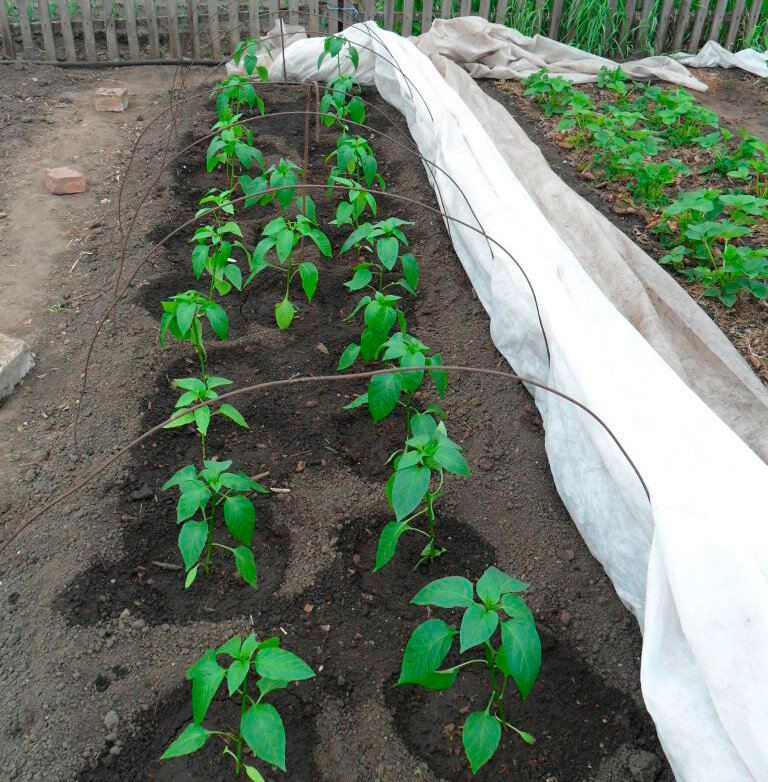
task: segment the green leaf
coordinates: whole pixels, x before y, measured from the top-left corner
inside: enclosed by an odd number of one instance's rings
[[[405,649],[398,684],[417,683],[438,669],[449,652],[456,631],[440,619],[431,619],[418,626],[410,637]]]
[[[184,587],[185,590],[189,588],[196,579],[198,572],[199,568],[199,564],[191,568],[187,573],[185,578]]]
[[[282,720],[276,709],[271,704],[256,704],[246,711],[241,720],[240,733],[252,751],[257,757],[278,768],[285,772],[285,732]]]
[[[208,524],[204,521],[187,521],[181,528],[178,538],[178,546],[182,556],[185,565],[185,569],[189,570],[197,561],[205,548],[208,537]]]
[[[430,605],[443,608],[468,607],[474,605],[472,584],[468,579],[458,576],[450,576],[435,580],[423,587],[410,602],[419,605]]]
[[[160,757],[161,761],[190,754],[201,748],[206,742],[211,732],[200,726],[190,723],[185,728]]]
[[[465,721],[462,736],[465,752],[474,774],[496,753],[501,737],[501,723],[486,711],[478,711],[469,715]]]
[[[351,402],[344,406],[343,410],[350,410],[358,408],[362,406],[367,405],[368,401],[368,394],[366,393],[357,397]]]
[[[204,508],[207,504],[210,498],[210,492],[201,481],[190,482],[182,486],[182,493],[179,498],[177,505],[177,523],[185,520],[195,515],[199,509]]]
[[[191,258],[194,276],[199,278],[203,271],[209,255],[209,249],[207,245],[203,244],[197,244],[193,250]]]
[[[241,639],[239,635],[235,635],[216,650],[216,654],[227,654],[232,657],[237,657],[240,655],[241,643]]]
[[[360,352],[360,348],[358,344],[350,344],[344,350],[338,364],[337,370],[341,371],[349,367],[354,364],[358,357]]]
[[[332,251],[330,242],[326,234],[318,229],[312,229],[307,232],[307,234],[312,240],[323,255],[327,257],[332,257]]]
[[[239,267],[233,263],[229,263],[224,267],[223,274],[232,284],[237,290],[241,290],[243,284],[242,273]]]
[[[285,261],[290,256],[294,246],[295,236],[292,230],[288,228],[284,228],[276,235],[276,250],[278,257],[281,261]]]
[[[227,403],[223,403],[218,407],[218,412],[229,418],[238,425],[244,428],[250,428],[247,422],[237,409],[233,406]]]
[[[523,699],[529,695],[539,673],[541,664],[541,647],[540,640],[533,620],[511,619],[501,624],[502,643],[506,660],[511,674]]]
[[[247,776],[253,782],[266,782],[265,778],[261,774],[255,767],[247,765],[243,765]]]
[[[317,268],[313,263],[307,262],[299,264],[299,273],[301,278],[302,286],[308,301],[311,302],[317,288],[319,275]]]
[[[257,682],[257,685],[262,696],[265,696],[271,692],[288,687],[290,682],[286,680],[278,680],[261,677]]]
[[[433,455],[434,461],[444,469],[451,473],[466,476],[470,475],[469,469],[461,450],[456,444],[451,441],[443,441],[437,447]]]
[[[399,249],[399,244],[397,239],[393,236],[378,238],[376,245],[377,256],[381,262],[388,270],[392,270],[397,260]]]
[[[255,561],[251,549],[245,546],[239,546],[233,550],[237,571],[241,576],[252,588],[256,589],[258,584],[257,579],[257,571]]]
[[[400,375],[392,373],[380,375],[371,378],[368,388],[368,405],[372,419],[376,422],[383,420],[394,410],[399,400],[402,387],[402,381]]]
[[[396,470],[391,486],[391,503],[398,522],[408,516],[420,503],[428,491],[431,475],[430,468],[423,466],[414,466]]]
[[[502,608],[509,617],[513,619],[527,620],[533,623],[533,615],[524,600],[517,595],[509,593],[501,595],[500,603]]]
[[[228,693],[230,697],[236,692],[246,677],[250,667],[248,660],[235,660],[228,668],[226,677],[227,679]]]
[[[498,615],[495,609],[488,609],[481,605],[475,603],[467,608],[463,616],[460,628],[460,651],[463,652],[482,643],[492,636],[498,625]]]
[[[182,334],[186,334],[190,327],[197,311],[197,306],[195,303],[187,302],[179,302],[176,308],[175,313],[176,320],[179,330]]]
[[[228,333],[228,318],[225,310],[219,305],[214,303],[208,305],[204,311],[214,332],[219,339],[226,340]]]
[[[277,325],[281,329],[285,329],[289,327],[293,319],[295,312],[295,306],[286,298],[275,305],[275,317]]]
[[[476,586],[477,594],[483,602],[489,605],[494,605],[498,603],[502,595],[506,593],[522,591],[526,589],[529,585],[511,577],[504,573],[494,566],[490,566],[483,574],[478,581]]]
[[[434,691],[439,691],[449,689],[455,682],[459,671],[455,668],[430,673],[420,680],[411,682],[398,682],[398,684],[416,684]]]
[[[357,269],[351,279],[343,284],[351,293],[362,289],[368,285],[372,278],[372,273],[370,269],[365,268],[363,269]]]
[[[195,466],[190,464],[180,469],[167,481],[161,487],[162,490],[167,490],[195,477],[197,473]]]
[[[192,700],[194,721],[196,725],[200,725],[227,671],[218,664],[215,651],[209,650],[202,656],[194,666],[187,670],[187,677],[192,683]]]
[[[377,549],[374,571],[377,571],[384,567],[392,558],[395,554],[398,542],[403,533],[407,531],[410,527],[408,523],[403,521],[391,521],[383,529],[379,538]]]
[[[194,411],[194,417],[197,428],[203,437],[207,436],[208,427],[210,422],[211,414],[210,407],[206,405],[206,406],[198,408]]]
[[[419,266],[416,257],[409,253],[405,253],[400,258],[400,262],[406,282],[415,290],[418,286],[419,278]]]
[[[346,252],[354,246],[368,237],[373,230],[373,226],[369,223],[364,223],[353,231],[343,244],[340,251],[342,254]]]
[[[253,535],[255,524],[255,509],[252,501],[243,495],[228,496],[224,502],[224,516],[226,525],[233,537],[246,545],[250,545]]]
[[[294,681],[309,679],[316,675],[300,657],[287,650],[272,647],[263,649],[258,654],[255,661],[256,671],[262,676],[271,679]]]
[[[183,426],[193,422],[194,420],[194,413],[185,413],[181,410],[175,410],[174,416],[179,415],[170,422],[165,425],[164,428],[175,428]]]

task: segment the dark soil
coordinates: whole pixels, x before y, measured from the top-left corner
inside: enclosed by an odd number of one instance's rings
[[[3,568],[2,626],[14,655],[0,681],[9,691],[8,726],[0,734],[0,750],[24,782],[41,777],[84,781],[229,779],[232,769],[213,747],[184,760],[159,763],[158,756],[190,719],[189,692],[182,670],[236,632],[278,637],[317,671],[317,677],[273,697],[287,724],[289,780],[336,782],[469,779],[460,750],[463,709],[484,701],[487,684],[469,673],[449,695],[393,686],[408,636],[428,612],[408,601],[428,580],[452,573],[476,579],[490,563],[532,583],[527,595],[545,648],[541,678],[525,704],[510,699],[516,724],[538,736],[532,748],[507,735],[497,757],[477,778],[604,782],[673,780],[639,695],[640,634],[598,563],[591,557],[560,501],[548,471],[540,418],[523,387],[493,380],[451,376],[445,406],[449,431],[464,447],[474,477],[449,481],[439,511],[439,537],[449,552],[432,567],[413,570],[422,542],[404,537],[395,560],[380,573],[372,573],[377,535],[389,518],[384,492],[385,460],[402,436],[403,420],[395,416],[374,427],[365,412],[340,409],[364,388],[357,385],[314,385],[237,400],[250,430],[215,419],[208,449],[248,474],[269,473],[262,482],[275,492],[258,500],[255,551],[261,582],[257,592],[239,582],[227,561],[214,558],[214,572],[183,591],[180,571],[152,563],[180,564],[175,545],[174,494],[160,491],[163,481],[198,454],[194,437],[181,429],[163,433],[134,450],[130,459],[77,501],[40,520],[40,535],[14,545],[13,569]],[[140,271],[112,330],[97,348],[89,393],[82,402],[81,457],[57,441],[51,459],[9,498],[15,518],[79,475],[88,455],[100,458],[167,415],[177,397],[169,382],[196,372],[187,346],[157,347],[160,299],[192,287],[187,230],[172,240]],[[343,257],[321,262],[320,288],[312,306],[295,296],[300,316],[287,332],[277,331],[272,316],[281,283],[263,273],[247,294],[226,297],[231,339],[210,345],[210,370],[239,384],[300,374],[331,374],[355,327],[340,320],[354,299],[342,288],[349,264]],[[407,304],[411,330],[450,362],[504,367],[488,336],[488,322],[436,216],[382,202],[382,211],[415,220],[407,232],[423,273],[419,298]],[[151,243],[188,219],[198,198],[221,178],[203,173],[202,152],[188,155],[154,191],[130,246],[128,269],[134,269]],[[422,169],[396,142],[371,139],[390,190],[435,203]],[[260,120],[256,142],[271,158],[303,159],[303,117]],[[129,211],[154,172],[165,140],[163,129],[137,157],[137,190],[125,192]],[[176,149],[208,130],[212,116],[207,106],[180,116]],[[303,109],[305,93],[271,86],[263,89],[270,111]],[[332,135],[323,128],[319,147],[312,140],[310,181],[323,182]],[[112,222],[93,263],[110,280],[117,238]],[[80,337],[67,365],[69,388],[76,389],[86,346]],[[240,219],[249,242],[272,214],[253,208]],[[44,406],[35,380],[23,389],[21,415]],[[236,721],[226,700],[216,701],[211,723]],[[332,216],[332,202],[322,189],[314,195],[324,222]],[[72,331],[89,336],[97,311],[72,324]],[[15,662],[27,655],[46,661],[43,672]],[[104,715],[114,709],[120,717],[118,729],[105,730]],[[642,778],[629,775],[632,758],[648,770]],[[372,99],[402,129],[402,120],[378,99]],[[372,112],[372,125],[390,127]],[[437,400],[430,390],[419,401]]]
[[[586,199],[657,261],[669,252],[652,230],[657,221],[657,213],[634,201],[622,183],[598,180],[590,173],[582,174],[591,153],[572,152],[563,136],[555,131],[559,116],[546,117],[535,102],[521,94],[525,89],[521,83],[485,84],[485,89],[506,108],[539,148],[552,169],[572,188]],[[709,93],[691,92],[697,99],[721,115],[723,126],[735,131],[743,128],[768,141],[768,114],[762,106],[768,105],[768,91],[760,79],[739,71],[697,69],[695,75],[711,85]],[[768,304],[745,294],[730,309],[715,299],[703,295],[704,286],[690,283],[676,274],[681,284],[718,325],[765,383],[768,384]],[[703,151],[696,147],[677,147],[666,155],[682,160],[693,173],[684,177],[676,187],[680,190],[729,188],[718,175],[697,175],[697,169],[704,164]],[[763,248],[768,242],[767,226],[757,225],[746,243]],[[612,94],[590,84],[578,86],[597,102],[610,102]]]

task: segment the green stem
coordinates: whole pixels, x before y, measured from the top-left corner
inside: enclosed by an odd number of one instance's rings
[[[246,712],[247,684],[247,676],[243,683],[242,689],[241,712],[241,724]],[[240,774],[241,764],[242,737],[238,736],[237,753],[236,773]]]

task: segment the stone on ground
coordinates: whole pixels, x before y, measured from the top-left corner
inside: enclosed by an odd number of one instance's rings
[[[98,87],[94,93],[94,107],[96,111],[111,112],[122,112],[128,107],[128,90],[124,87]]]
[[[16,384],[21,381],[34,364],[33,358],[29,347],[24,341],[0,334],[0,401],[9,395]]]
[[[69,167],[58,167],[45,170],[44,181],[45,186],[51,193],[59,195],[64,194],[72,194],[84,192],[87,188],[84,176],[78,171]]]

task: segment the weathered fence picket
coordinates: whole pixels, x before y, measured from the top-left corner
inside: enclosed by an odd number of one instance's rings
[[[422,0],[420,8],[414,0],[185,0],[73,0],[22,0],[0,0],[0,55],[8,58],[39,59],[77,61],[191,57],[220,59],[235,49],[243,37],[259,38],[280,22],[304,25],[310,35],[335,33],[360,20],[374,20],[386,29],[393,29],[405,36],[428,29],[434,18],[476,15],[502,24],[521,16],[528,19],[526,32],[546,34],[558,40],[573,41],[574,30],[563,27],[566,19],[572,27],[574,5],[583,0],[489,0]],[[705,40],[718,40],[730,49],[759,25],[764,25],[768,11],[768,0],[623,0],[606,0],[606,21],[602,34],[603,52],[608,57],[619,42],[639,55],[682,50],[696,51]],[[106,51],[97,51],[97,41]]]

